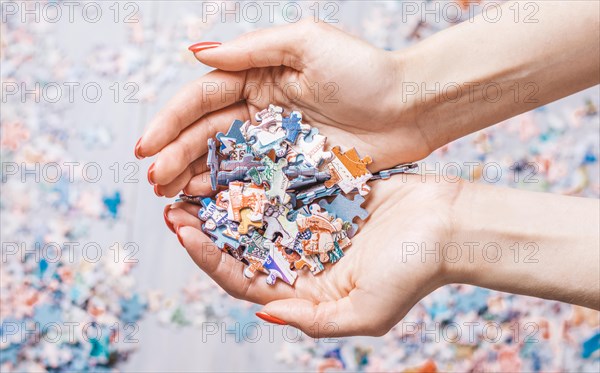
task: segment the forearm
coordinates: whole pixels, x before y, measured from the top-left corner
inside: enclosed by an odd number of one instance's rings
[[[487,19],[481,16],[443,31],[404,51],[398,52],[399,63],[404,65],[403,81],[400,88],[402,105],[413,110],[418,125],[432,150],[463,136],[599,83],[600,79],[600,58],[599,3],[595,1],[541,1],[533,3],[539,10],[530,20],[526,20],[523,4],[508,3],[502,6],[502,15],[496,23],[490,21],[493,9]],[[519,18],[515,20],[515,13],[510,6],[520,8]]]
[[[563,301],[600,310],[600,207],[599,200],[520,191],[512,189],[467,184],[455,203],[455,223],[456,235],[454,240],[474,249],[467,255],[463,255],[458,263],[446,263],[453,282],[467,283],[497,290]]]

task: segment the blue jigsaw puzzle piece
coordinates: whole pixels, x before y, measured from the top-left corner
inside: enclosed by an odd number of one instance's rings
[[[2,349],[0,355],[0,364],[4,365],[5,363],[9,363],[13,365],[14,366],[16,366],[18,362],[18,356],[21,348],[20,345],[15,344],[11,344],[6,348]]]
[[[475,287],[472,292],[465,294],[461,294],[456,298],[456,302],[454,306],[455,312],[465,314],[471,311],[479,312],[487,307],[487,302],[489,295],[490,291],[482,288]]]
[[[315,185],[317,186],[307,188],[309,189],[304,190],[296,195],[296,199],[305,205],[311,204],[315,199],[317,199],[339,194],[340,194],[341,190],[337,185],[333,186],[332,188],[328,188],[323,185]]]
[[[301,125],[300,127],[301,116],[294,112],[288,117],[282,117],[282,128],[286,130],[286,136],[285,140],[286,140],[294,145],[301,131]]]
[[[308,143],[312,142],[315,135],[319,134],[319,130],[318,129],[313,127],[308,134],[304,137],[304,141]]]
[[[123,298],[120,300],[121,310],[121,318],[124,322],[129,323],[134,323],[138,321],[141,317],[145,311],[147,306],[145,302],[141,301],[138,294],[134,294],[132,297],[127,299]]]
[[[42,327],[45,325],[49,325],[53,323],[60,325],[63,320],[62,311],[60,307],[56,305],[48,304],[41,304],[35,308],[33,318],[35,322],[39,323]]]
[[[216,154],[216,145],[214,139],[210,138],[208,140],[208,151],[207,164],[210,170],[211,186],[212,190],[215,191],[217,190],[217,174],[219,169],[218,158]]]
[[[582,343],[582,355],[581,353],[582,358],[586,359],[591,357],[596,351],[600,350],[600,333],[598,333]]]
[[[361,207],[366,198],[356,194],[353,201],[339,193],[331,203],[324,200],[319,200],[319,206],[325,210],[346,222],[352,222],[351,228],[348,231],[348,237],[352,238],[358,229],[358,225],[352,221],[357,217],[363,220],[367,218],[369,214],[367,210]]]
[[[121,195],[119,191],[117,191],[112,195],[114,196],[107,196],[103,197],[103,203],[111,217],[116,218],[118,214],[119,208],[121,204],[122,200],[121,199]]]
[[[219,141],[221,145],[220,148],[220,152],[224,154],[232,149],[228,149],[231,145],[232,142],[239,144],[245,143],[246,141],[241,131],[241,127],[243,126],[243,122],[239,120],[234,120],[226,134],[224,134],[221,132],[217,133],[216,137]]]
[[[213,241],[218,248],[225,251],[225,244],[232,248],[236,249],[240,246],[240,242],[231,237],[224,234],[224,233],[228,228],[231,229],[231,227],[224,225],[218,227],[214,230],[209,230],[205,229],[203,224],[203,231],[210,236]]]

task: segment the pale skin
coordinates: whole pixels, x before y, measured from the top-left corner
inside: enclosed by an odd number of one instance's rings
[[[233,119],[250,120],[256,112],[270,103],[303,111],[304,121],[319,128],[331,144],[349,145],[376,160],[370,169],[374,171],[426,157],[434,150],[462,136],[599,83],[600,79],[600,32],[597,1],[565,2],[538,2],[537,23],[515,22],[511,16],[494,23],[479,19],[450,28],[406,50],[391,52],[380,50],[327,24],[307,22],[254,32],[216,47],[195,53],[197,60],[217,69],[183,88],[154,118],[135,150],[139,157],[157,156],[150,177],[157,194],[172,197],[182,190],[189,195],[212,195],[206,171],[206,139],[226,130]],[[413,305],[436,288],[451,283],[466,283],[503,291],[536,296],[600,309],[600,240],[598,234],[600,207],[598,200],[542,194],[472,184],[468,182],[449,183],[413,176],[374,182],[366,207],[371,213],[340,262],[317,276],[302,272],[293,288],[280,282],[271,288],[259,274],[253,280],[243,277],[243,264],[220,252],[207,249],[208,238],[201,232],[196,206],[176,202],[166,212],[166,218],[197,265],[234,297],[265,305],[263,311],[313,336],[382,335],[403,318]],[[457,243],[464,254],[457,260],[440,248],[439,261],[432,255],[409,254],[407,243],[416,243],[429,250]],[[407,94],[416,85],[461,86],[462,95],[447,93],[436,95]],[[481,88],[493,82],[505,92],[495,102]],[[515,243],[537,252],[525,262],[526,250],[515,260]],[[516,99],[513,92],[534,82],[536,94],[525,99],[532,85]],[[495,261],[494,252],[483,249],[489,242],[500,247],[501,256]],[[332,92],[331,83],[335,84],[335,102],[324,98]],[[229,94],[207,94],[215,86]],[[292,83],[301,88],[290,93],[284,89]]]

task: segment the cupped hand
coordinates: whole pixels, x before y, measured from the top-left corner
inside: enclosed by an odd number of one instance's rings
[[[207,194],[210,190],[206,170],[207,139],[227,130],[234,119],[254,120],[254,114],[272,103],[289,110],[302,110],[303,121],[317,127],[328,139],[328,144],[339,145],[345,148],[355,147],[361,155],[369,155],[375,161],[369,168],[374,171],[423,158],[431,152],[414,120],[417,115],[409,105],[402,103],[400,86],[404,75],[403,60],[399,55],[379,49],[328,24],[303,21],[298,23],[249,33],[217,47],[196,51],[195,56],[199,61],[216,69],[186,86],[157,114],[136,146],[136,154],[139,158],[157,156],[147,175],[157,194],[171,197],[183,190],[189,194]]]
[[[315,337],[326,337],[356,335],[369,335],[378,336],[386,333],[421,299],[432,291],[452,280],[447,267],[431,253],[431,249],[451,241],[453,232],[453,203],[460,192],[460,184],[423,182],[419,175],[395,176],[388,180],[375,182],[364,206],[370,213],[368,219],[360,224],[359,232],[352,238],[352,245],[344,251],[344,255],[336,265],[326,264],[324,271],[314,276],[306,270],[300,270],[294,288],[278,280],[273,286],[267,284],[265,275],[257,274],[250,279],[243,276],[244,264],[215,248],[201,230],[202,221],[197,218],[198,207],[180,202],[166,208],[165,218],[174,228],[180,241],[197,265],[233,297],[265,305],[262,311]],[[415,253],[415,247],[428,249],[430,254],[423,258],[420,251]]]

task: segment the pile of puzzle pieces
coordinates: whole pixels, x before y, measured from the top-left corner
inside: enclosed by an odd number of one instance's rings
[[[314,275],[324,270],[324,263],[336,263],[344,255],[343,250],[352,244],[350,239],[356,232],[358,227],[354,218],[366,219],[369,213],[361,206],[370,190],[367,181],[373,177],[366,166],[373,161],[367,156],[362,159],[354,148],[344,152],[337,145],[329,151],[325,151],[326,139],[317,129],[303,123],[301,112],[293,111],[285,117],[281,107],[270,105],[255,115],[257,123],[234,121],[226,134],[218,133],[215,139],[208,139],[208,164],[210,171],[212,189],[217,190],[218,186],[228,186],[214,198],[196,198],[195,202],[202,205],[198,215],[203,222],[203,230],[219,248],[246,264],[245,276],[253,277],[257,271],[267,274],[267,283],[274,284],[277,278],[293,286],[297,276],[297,271],[306,268]],[[182,196],[183,200],[194,201],[194,197]],[[331,197],[330,203],[323,197]]]

